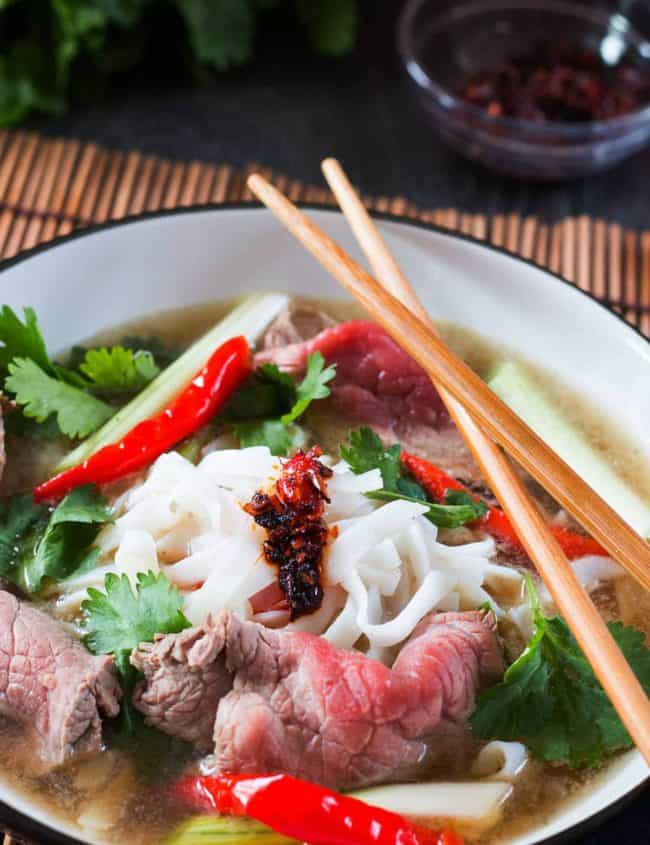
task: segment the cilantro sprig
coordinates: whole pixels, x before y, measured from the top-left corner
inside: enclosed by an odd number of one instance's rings
[[[95,101],[106,92],[110,75],[132,71],[147,60],[156,68],[164,56],[167,72],[176,72],[186,78],[202,79],[208,73],[234,67],[250,61],[260,41],[266,37],[273,47],[273,31],[292,17],[298,22],[287,30],[300,32],[317,51],[336,57],[350,52],[354,45],[360,14],[357,0],[167,0],[1,0],[0,5],[0,28],[2,32],[0,125],[19,123],[34,111],[59,114],[82,93],[86,101]],[[155,40],[156,50],[149,49]]]
[[[426,505],[428,509],[424,516],[437,526],[441,528],[455,529],[476,520],[485,514],[485,504],[477,502],[468,494],[461,491],[449,491],[445,498],[445,504],[432,503],[430,501],[383,489],[365,493],[368,498],[386,502],[400,500]]]
[[[87,485],[77,488],[67,495],[53,511],[43,505],[35,504],[31,495],[27,494],[14,496],[0,503],[0,574],[31,595],[41,591],[43,579],[47,577],[60,581],[78,570],[94,567],[100,551],[92,546],[101,526],[113,520],[112,513],[105,500],[94,486]]]
[[[356,474],[361,474],[377,468],[382,474],[383,489],[366,493],[369,498],[382,501],[404,500],[428,505],[428,510],[425,516],[438,527],[449,528],[456,528],[481,518],[487,511],[486,505],[463,491],[447,491],[444,503],[434,503],[428,500],[425,490],[405,473],[401,460],[401,446],[397,443],[386,448],[377,434],[369,427],[365,426],[348,433],[348,443],[340,445],[339,450],[341,456]]]
[[[473,733],[480,738],[521,741],[541,760],[569,765],[576,768],[601,765],[608,755],[632,747],[632,741],[566,623],[561,617],[544,617],[532,579],[526,576],[526,589],[533,613],[534,631],[522,654],[507,670],[502,682],[484,692],[471,719]],[[650,650],[646,647],[643,632],[617,622],[608,624],[609,630],[646,691],[650,695]]]
[[[232,398],[223,416],[231,422],[233,432],[242,446],[267,445],[274,455],[286,455],[295,444],[298,433],[295,425],[313,402],[328,397],[330,393],[329,383],[335,376],[335,366],[325,366],[325,361],[320,351],[308,356],[305,377],[298,383],[288,374],[283,372],[274,364],[269,363],[261,365]]]
[[[44,369],[50,369],[50,361],[43,336],[34,309],[27,307],[23,308],[24,323],[8,305],[4,305],[0,310],[0,370],[6,374],[9,363],[16,357],[28,358]]]
[[[86,377],[89,386],[92,390],[110,393],[130,393],[140,391],[159,374],[160,370],[150,351],[140,350],[136,351],[122,346],[115,346],[110,348],[105,347],[89,349],[79,367],[80,372]]]
[[[88,349],[74,356],[74,363],[63,367],[49,356],[41,328],[33,308],[23,308],[23,320],[6,304],[0,311],[0,375],[4,380],[4,389],[15,401],[22,412],[8,415],[8,432],[40,438],[48,438],[62,434],[73,439],[84,438],[98,428],[116,412],[113,402],[140,390],[159,374],[159,368],[150,352],[122,346]]]
[[[417,482],[411,479],[404,473],[401,461],[401,446],[397,443],[386,448],[379,437],[373,429],[367,426],[348,432],[348,444],[341,444],[339,448],[340,455],[357,475],[375,469],[379,469],[382,476],[384,491],[423,501],[427,500],[426,492]]]
[[[40,423],[44,423],[54,415],[60,432],[71,438],[83,438],[97,429],[113,415],[115,410],[111,405],[58,378],[49,375],[32,360],[24,358],[15,358],[9,365],[9,375],[5,381],[5,387],[14,397],[16,403],[22,407],[23,415]]]
[[[104,584],[104,592],[92,587],[88,589],[88,598],[82,602],[84,643],[93,654],[113,654],[124,694],[121,715],[123,731],[133,733],[139,729],[141,718],[131,704],[132,694],[138,675],[129,658],[133,649],[142,642],[152,642],[156,634],[178,633],[191,625],[182,612],[183,599],[176,587],[161,573],[157,575],[151,571],[144,573],[138,573],[135,592],[127,575],[106,574]]]

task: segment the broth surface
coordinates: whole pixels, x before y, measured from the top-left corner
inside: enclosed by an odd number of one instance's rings
[[[82,818],[82,829],[111,841],[133,845],[148,845],[160,842],[177,823],[181,814],[171,812],[158,789],[139,775],[130,752],[114,748],[97,758],[41,778],[30,775],[19,730],[12,723],[0,721],[0,759],[4,779],[26,791],[34,801],[57,817],[73,823]],[[598,778],[607,777],[607,768],[599,772],[574,771],[530,761],[525,774],[516,780],[512,797],[508,800],[501,823],[476,841],[488,845],[505,842],[515,834],[520,834],[547,820]],[[527,369],[554,400],[568,419],[579,424],[586,438],[637,491],[650,503],[650,473],[640,463],[640,452],[614,432],[614,421],[609,421],[543,371],[522,360]],[[158,314],[114,328],[91,341],[109,344],[119,342],[125,335],[154,336],[169,346],[183,348],[209,328],[229,310],[230,303],[219,302]],[[604,616],[639,626],[650,636],[650,595],[643,595],[627,575],[610,586],[600,589],[595,597]],[[439,327],[447,342],[483,377],[499,362],[517,356],[456,325],[443,324]],[[42,462],[33,450],[18,450],[14,437],[8,440],[9,478],[14,480],[19,468],[22,482],[42,472]],[[321,431],[317,416],[308,420],[323,448],[330,450],[346,438],[348,426],[329,423]],[[363,313],[346,302],[329,302],[318,303],[332,317],[345,320]],[[173,766],[173,760],[159,760],[160,769]],[[12,475],[12,462],[20,465]],[[608,765],[618,765],[616,758]]]

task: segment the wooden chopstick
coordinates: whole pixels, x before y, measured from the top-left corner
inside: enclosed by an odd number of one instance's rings
[[[548,462],[564,483],[575,474],[487,388],[464,363],[458,360],[432,332],[287,199],[263,178],[254,174],[247,180],[251,190],[339,282],[360,301],[375,318],[422,367],[478,419],[483,427],[500,440],[527,469],[526,463],[538,470]],[[531,533],[522,539],[527,551],[543,561],[544,571],[540,571],[558,608],[566,620],[625,725],[646,760],[650,765],[650,702],[585,590],[581,586],[557,543],[549,535],[540,513],[530,499],[508,498],[510,518],[518,524],[527,518]],[[616,514],[610,534],[618,539],[605,545],[624,552],[621,556],[625,559],[640,545],[643,553],[638,560],[650,570],[648,563],[649,549]],[[589,492],[591,507],[598,499],[606,516],[611,509],[578,478],[578,491],[584,488]],[[535,448],[536,442],[542,446],[542,458],[528,459],[528,451]],[[554,474],[546,470],[538,473],[546,479]],[[509,475],[504,475],[497,483],[507,483]],[[474,425],[464,409],[467,418],[462,424]]]
[[[418,319],[375,280],[352,258],[269,183],[256,173],[249,178],[250,190],[271,210],[319,261],[375,318],[426,371],[455,397],[475,418],[489,435],[502,446],[601,543],[619,563],[645,587],[650,589],[650,545],[631,529],[621,517],[520,419],[485,383]]]
[[[570,564],[540,514],[539,510],[523,483],[499,448],[488,438],[465,410],[445,388],[435,384],[466,444],[474,457],[490,487],[506,512],[518,536],[541,575],[552,571],[553,566],[546,562],[550,554],[554,562],[563,557],[561,564],[566,570]],[[340,165],[335,159],[327,159],[321,163],[323,173],[378,281],[407,307],[433,332],[437,334],[437,329],[380,234],[375,224]]]
[[[593,639],[594,631],[599,632],[606,655],[613,655],[617,662],[622,656],[590,598],[578,580],[570,563],[542,517],[539,509],[514,469],[500,450],[483,432],[465,410],[444,387],[436,387],[489,485],[507,514],[516,532],[561,612],[573,621],[574,634],[578,640]],[[378,281],[412,311],[433,333],[438,334],[435,325],[383,239],[379,231],[339,163],[334,159],[327,159],[321,163],[323,173]],[[608,682],[604,687],[620,686],[615,665],[610,668],[602,662],[602,656],[594,653],[590,660],[600,667]],[[576,614],[576,600],[580,608]]]

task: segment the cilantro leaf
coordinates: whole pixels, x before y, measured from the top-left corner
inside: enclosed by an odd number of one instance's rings
[[[503,681],[482,694],[471,720],[473,732],[482,739],[516,740],[524,743],[539,758],[576,767],[599,766],[609,754],[631,747],[632,741],[566,623],[558,616],[547,618],[543,615],[531,578],[527,578],[526,583],[534,618],[534,632],[523,653],[506,671]],[[645,645],[643,632],[619,623],[609,623],[609,629],[645,690],[650,694],[650,650]]]
[[[191,44],[198,60],[219,69],[223,69],[246,62],[251,56],[253,39],[255,28],[255,9],[252,0],[175,0],[186,24]]]
[[[157,732],[147,727],[132,703],[132,694],[138,675],[129,658],[132,650],[141,642],[151,642],[157,633],[178,633],[191,625],[182,612],[183,599],[176,587],[161,573],[157,575],[150,571],[146,573],[138,573],[135,593],[127,575],[106,574],[104,582],[104,592],[94,588],[88,588],[88,598],[81,603],[84,616],[82,626],[86,632],[83,638],[84,643],[93,654],[110,654],[114,656],[123,692],[123,700],[119,720],[122,742],[129,736],[137,747],[145,747]]]
[[[476,498],[466,491],[449,489],[446,492],[444,501],[447,506],[464,506],[472,509],[474,514],[471,521],[480,519],[486,515],[488,511],[488,505],[483,501]]]
[[[339,448],[340,455],[348,464],[354,473],[359,474],[375,469],[380,469],[383,482],[383,489],[365,493],[368,498],[383,501],[403,500],[427,505],[429,509],[425,515],[431,522],[440,527],[453,529],[480,518],[487,512],[487,506],[463,491],[448,491],[443,504],[429,502],[425,491],[416,481],[404,476],[401,460],[401,448],[398,443],[386,448],[377,434],[369,427],[365,426],[348,433],[348,444],[341,444]]]
[[[71,438],[84,437],[97,429],[114,414],[115,408],[78,388],[50,376],[37,364],[32,360],[24,358],[16,358],[9,365],[9,376],[6,380],[6,388],[15,394],[16,402],[23,407],[23,413],[41,424],[54,413],[61,432]]]
[[[381,473],[385,491],[397,491],[397,483],[401,476],[402,470],[400,457],[401,453],[401,448],[398,444],[385,448],[379,436],[369,426],[364,426],[349,433],[348,438],[349,444],[341,444],[339,448],[340,455],[348,464],[355,474],[361,474],[374,469],[379,469]]]
[[[312,402],[330,396],[330,390],[326,385],[337,375],[335,366],[325,367],[325,361],[323,355],[318,351],[308,357],[306,374],[303,380],[296,388],[296,400],[291,409],[282,416],[281,420],[284,425],[289,425],[299,418],[307,409]]]
[[[296,435],[294,424],[305,412],[312,402],[330,396],[330,389],[326,386],[335,376],[335,366],[326,366],[321,352],[308,356],[305,376],[299,384],[288,374],[283,372],[274,364],[267,363],[259,367],[233,396],[224,412],[224,419],[232,421],[233,431],[241,446],[266,445],[274,455],[286,455],[295,443]]]
[[[427,496],[424,490],[416,481],[404,476],[401,460],[401,445],[395,444],[386,448],[374,430],[366,425],[349,433],[348,438],[349,444],[340,444],[339,449],[340,455],[349,465],[355,474],[360,474],[375,469],[379,469],[383,479],[384,490],[408,498],[427,501]]]
[[[167,57],[170,68],[200,77],[203,67],[222,69],[241,64],[251,58],[257,35],[270,34],[264,16],[290,14],[299,18],[310,42],[317,50],[332,55],[339,55],[352,49],[358,27],[357,0],[305,0],[280,4],[279,0],[170,0],[164,3],[148,0],[0,0],[0,23],[3,39],[0,57],[0,124],[16,123],[35,111],[61,113],[70,99],[89,99],[106,90],[109,74],[131,70],[145,59],[156,60],[149,47],[152,40],[156,41],[160,55]],[[84,73],[74,72],[82,66]]]
[[[0,573],[30,594],[40,591],[42,579],[47,576],[61,580],[80,568],[90,568],[96,564],[100,550],[90,548],[102,524],[113,520],[105,501],[91,484],[74,490],[51,512],[46,506],[35,504],[30,494],[14,496],[0,503]]]
[[[23,308],[24,323],[8,305],[4,305],[0,310],[0,368],[5,372],[13,358],[19,357],[31,359],[40,367],[48,370],[51,364],[35,312],[32,308],[27,307]]]
[[[105,347],[87,350],[83,362],[78,366],[81,372],[89,380],[91,389],[96,390],[122,392],[136,392],[142,389],[158,375],[160,371],[151,353],[146,351],[135,351],[119,346],[109,348]]]
[[[183,598],[177,589],[162,573],[157,575],[150,571],[146,573],[138,573],[135,593],[128,576],[109,573],[105,576],[104,592],[94,588],[88,588],[88,598],[81,603],[84,616],[82,626],[86,632],[83,641],[93,654],[111,654],[118,658],[129,654],[140,642],[151,642],[158,633],[178,633],[191,625],[182,612]]]
[[[35,504],[31,494],[19,494],[0,502],[0,575],[14,581],[16,571],[22,557],[28,550],[29,545],[26,541],[35,526],[42,523],[47,516],[47,508],[43,505]]]
[[[52,513],[41,536],[34,539],[33,553],[28,555],[24,549],[15,577],[19,584],[29,593],[36,593],[41,589],[42,579],[46,576],[61,580],[78,570],[93,568],[99,556],[99,550],[90,548],[103,524],[113,521],[113,515],[105,500],[94,485],[85,485],[74,489],[60,503]]]
[[[297,398],[297,390],[295,381],[290,375],[281,371],[276,364],[266,363],[257,368],[254,372],[232,396],[224,412],[224,416],[229,419],[241,419],[246,420],[277,416],[291,409]]]
[[[262,445],[267,446],[273,455],[283,456],[289,452],[293,444],[293,439],[290,429],[279,420],[253,420],[233,424],[233,432],[240,444],[241,448],[245,448]]]
[[[145,336],[129,335],[121,338],[120,345],[137,353],[145,351],[151,354],[162,370],[175,361],[182,354],[182,349],[169,345],[156,336]]]
[[[370,499],[388,502],[389,501],[402,500],[428,506],[428,511],[424,515],[430,521],[438,527],[451,529],[460,527],[479,518],[486,513],[486,506],[482,503],[474,502],[471,497],[467,495],[467,501],[455,503],[439,504],[429,502],[417,497],[408,496],[396,491],[384,490],[371,491],[364,494]]]
[[[19,437],[26,437],[38,440],[53,440],[62,436],[55,416],[51,415],[43,423],[39,423],[35,420],[28,418],[18,409],[4,415],[3,421],[6,433]]]

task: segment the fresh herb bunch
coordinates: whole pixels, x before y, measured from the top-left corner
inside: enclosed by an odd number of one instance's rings
[[[0,310],[0,384],[22,413],[16,411],[7,415],[5,422],[10,433],[48,439],[63,435],[72,439],[82,439],[97,429],[113,415],[119,406],[157,377],[160,369],[151,351],[127,345],[91,348],[75,347],[65,367],[50,357],[35,312],[29,307],[23,308],[23,321],[9,306],[5,305]]]
[[[308,356],[305,376],[299,383],[290,375],[281,371],[275,364],[269,363],[261,365],[232,397],[223,415],[226,422],[230,425],[242,448],[261,445],[268,446],[273,455],[284,456],[299,443],[300,431],[295,424],[314,401],[328,397],[331,393],[328,385],[335,377],[336,369],[334,365],[327,366],[321,352],[316,352]]]
[[[178,633],[191,625],[182,613],[183,599],[177,589],[162,573],[156,574],[150,571],[138,573],[134,590],[128,575],[109,573],[105,576],[104,592],[94,588],[88,588],[88,598],[82,602],[84,638],[84,643],[93,654],[110,654],[114,656],[118,673],[124,692],[124,699],[121,714],[124,729],[128,732],[133,732],[139,719],[131,701],[137,674],[129,659],[131,651],[142,642],[152,642],[157,633]]]
[[[632,746],[631,739],[565,621],[559,616],[545,617],[532,578],[525,576],[526,589],[533,616],[534,631],[522,654],[507,670],[502,682],[482,692],[470,721],[475,736],[485,740],[518,741],[524,743],[533,754],[544,761],[567,765],[574,768],[600,766],[608,756]],[[646,692],[650,695],[650,649],[646,646],[643,632],[618,622],[609,622],[608,628]]]
[[[45,505],[35,503],[31,494],[17,494],[0,502],[0,576],[12,582],[25,592],[32,595],[40,593],[44,577],[60,582],[69,576],[93,569],[97,564],[100,552],[93,544],[102,526],[113,521],[112,512],[104,498],[93,485],[85,485],[77,488],[68,494],[53,511]]]
[[[250,60],[261,14],[284,7],[295,12],[313,48],[324,54],[341,55],[350,51],[354,44],[357,26],[357,0],[0,0],[0,124],[7,125],[19,122],[33,111],[57,113],[63,112],[80,79],[86,86],[92,81],[100,83],[113,73],[127,70],[143,61],[155,43],[156,50],[187,64],[196,72],[204,68],[220,70],[243,64]]]

